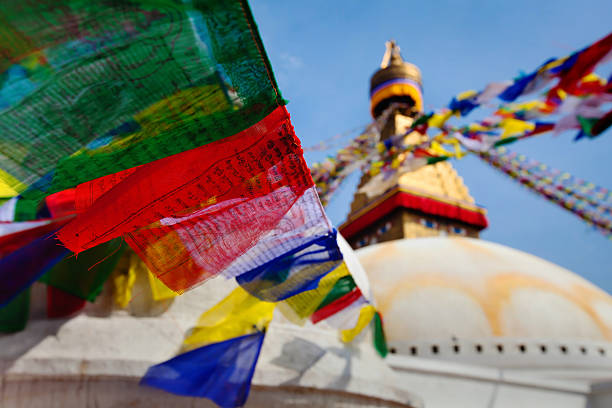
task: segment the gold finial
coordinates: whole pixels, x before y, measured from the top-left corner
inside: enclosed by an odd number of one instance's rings
[[[403,62],[400,52],[400,48],[394,40],[390,40],[385,43],[386,47],[386,50],[381,62],[380,67],[383,69],[391,65],[401,65]]]
[[[381,62],[381,68],[373,74],[370,80],[370,106],[373,117],[377,118],[391,103],[403,103],[409,105],[414,108],[414,112],[422,112],[423,108],[421,85],[421,74],[418,68],[414,65],[404,61],[400,54],[400,48],[394,40],[390,40],[385,43],[386,47],[385,53]]]

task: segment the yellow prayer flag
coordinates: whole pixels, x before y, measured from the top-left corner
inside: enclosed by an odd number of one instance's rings
[[[582,81],[585,82],[593,82],[597,81],[601,83],[604,83],[604,79],[600,77],[600,76],[593,72],[591,72],[582,78]]]
[[[190,350],[204,345],[223,341],[255,332],[264,330],[272,319],[275,303],[262,301],[246,292],[243,288],[238,287],[225,298],[211,309],[201,315],[196,326],[186,338],[183,344],[183,349]]]
[[[453,111],[449,110],[447,110],[440,113],[434,113],[428,120],[428,126],[431,127],[442,128],[442,127],[449,118],[453,115]]]
[[[341,340],[346,343],[350,342],[370,323],[374,316],[376,312],[375,306],[369,305],[369,304],[361,308],[357,321],[356,325],[352,328],[341,331]]]
[[[453,156],[453,153],[443,148],[441,144],[435,141],[431,141],[430,149],[433,153],[444,156]]]
[[[309,291],[302,292],[287,299],[279,304],[279,308],[285,317],[297,324],[301,324],[303,319],[305,319],[312,315],[340,278],[349,275],[349,271],[344,261],[340,265],[321,279],[317,288]]]
[[[380,173],[381,171],[381,169],[384,164],[384,162],[379,161],[377,162],[373,162],[369,171],[370,176],[374,176]]]
[[[477,91],[473,90],[467,90],[469,91],[465,91],[457,95],[456,98],[458,101],[470,98],[471,97],[475,96],[479,93]]]
[[[18,195],[20,191],[25,190],[26,186],[21,183],[11,175],[4,170],[0,169],[0,198],[10,198]]]
[[[535,101],[529,101],[518,104],[513,105],[511,110],[512,112],[521,111],[529,111],[539,109],[537,110],[545,109],[547,104],[543,102],[538,100],[533,100]]]
[[[488,131],[491,129],[478,123],[472,123],[468,125],[468,127],[469,131],[473,132],[482,131]]]
[[[115,291],[115,303],[121,308],[126,308],[129,304],[132,298],[132,291],[136,278],[137,272],[142,262],[135,253],[131,252],[128,255],[120,259],[119,265],[127,263],[127,268],[124,268],[124,272],[116,274],[113,280]],[[122,269],[120,265],[118,269]]]
[[[169,299],[178,296],[178,294],[169,288],[151,272],[147,270],[147,274],[150,285],[152,296],[155,301],[159,301]]]
[[[502,139],[509,137],[521,135],[526,132],[535,129],[535,125],[532,123],[512,118],[504,118],[498,125],[504,130],[501,136]]]
[[[540,72],[547,71],[559,66],[563,63],[569,58],[567,57],[562,57],[547,63],[539,69]]]

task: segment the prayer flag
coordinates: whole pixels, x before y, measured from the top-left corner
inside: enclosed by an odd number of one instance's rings
[[[55,233],[52,232],[34,240],[23,247],[7,255],[0,259],[0,280],[2,284],[0,287],[0,307],[10,302],[13,298],[26,289],[43,274],[60,261],[69,253],[54,237]]]
[[[0,333],[10,333],[23,330],[26,326],[28,320],[30,308],[30,288],[27,288],[20,293],[6,304],[0,307]]]
[[[123,251],[121,244],[117,239],[85,251],[77,256],[69,256],[62,260],[38,280],[45,283],[64,292],[88,301],[93,302],[101,292],[104,284],[114,269]]]
[[[215,343],[238,337],[255,332],[264,332],[272,319],[275,307],[274,303],[262,301],[251,295],[241,287],[237,287],[229,295],[216,305],[201,315],[196,325],[185,339],[183,345],[184,349],[189,350],[206,344]]]
[[[252,378],[263,342],[265,331],[273,316],[275,304],[262,301],[252,296],[239,286],[214,307],[202,315],[197,324],[184,341],[184,349],[189,350],[163,363],[150,367],[140,383],[162,389],[175,394],[209,398],[222,407],[236,407],[244,404],[248,395]]]
[[[79,297],[70,294],[52,286],[47,286],[47,318],[63,318],[74,314],[82,309],[85,305],[85,300]]]
[[[249,393],[251,382],[264,338],[264,332],[254,333],[201,347],[179,355],[165,362],[156,365],[149,368],[141,380],[140,384],[162,389],[173,394],[188,396],[209,398],[221,407],[226,408],[240,407],[245,403]]]

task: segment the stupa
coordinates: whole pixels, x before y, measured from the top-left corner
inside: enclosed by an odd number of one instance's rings
[[[477,205],[459,176],[449,163],[441,162],[413,171],[399,171],[387,179],[375,180],[363,176],[347,220],[339,229],[353,246],[366,272],[379,310],[382,315],[391,352],[387,361],[401,376],[407,389],[417,390],[427,408],[459,407],[480,408],[511,407],[602,408],[612,406],[612,296],[572,272],[532,255],[498,244],[478,239],[480,231],[487,226],[485,210]],[[381,67],[371,78],[372,115],[378,119],[384,112],[381,140],[404,134],[423,105],[420,92],[421,78],[418,68],[403,61],[396,44],[389,41]],[[426,136],[407,134],[404,143],[419,144]]]
[[[420,237],[446,235],[478,237],[479,232],[487,226],[486,211],[475,203],[463,181],[449,162],[440,162],[409,172],[399,172],[389,177],[378,177],[373,179],[367,174],[363,175],[346,221],[338,229],[354,248],[406,237]],[[390,41],[378,71],[371,77],[370,94],[372,116],[378,120],[384,115],[380,133],[383,142],[393,136],[405,133],[413,123],[415,118],[423,109],[421,74],[419,69],[414,65],[403,61],[397,43]],[[415,145],[424,141],[426,137],[414,131],[404,137],[404,144]]]

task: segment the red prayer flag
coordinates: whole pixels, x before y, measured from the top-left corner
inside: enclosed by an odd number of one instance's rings
[[[279,107],[260,122],[231,137],[141,166],[121,182],[112,187],[98,179],[91,181],[96,185],[77,188],[76,202],[92,200],[81,196],[81,192],[90,192],[99,197],[92,205],[58,233],[58,237],[70,250],[77,253],[109,240],[146,227],[166,217],[186,215],[209,205],[232,199],[261,197],[283,186],[290,186],[298,195],[313,184],[310,173],[302,156],[302,149],[289,121],[288,113],[284,107]]]
[[[85,305],[86,301],[80,298],[63,291],[52,286],[48,285],[47,288],[47,316],[50,318],[61,318],[70,316],[81,310]]]

